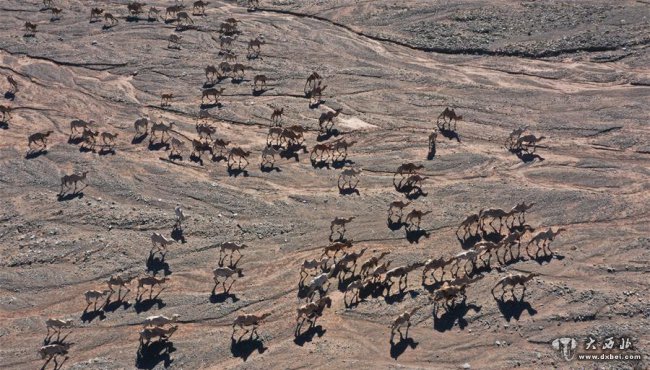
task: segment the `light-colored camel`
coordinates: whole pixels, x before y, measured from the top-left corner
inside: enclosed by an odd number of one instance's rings
[[[248,0],[248,9],[252,11],[255,11],[259,6],[259,0]]]
[[[119,287],[118,292],[120,296],[122,288],[126,289],[127,293],[130,292],[130,287],[129,289],[127,285],[136,277],[132,276],[127,277],[120,275],[112,275],[107,281],[107,285],[111,293],[111,294],[115,292],[114,287],[117,286]]]
[[[413,163],[409,162],[410,163],[404,163],[398,167],[395,173],[397,175],[412,174],[416,172],[418,170],[424,168],[424,165],[417,165]]]
[[[516,218],[520,225],[523,225],[525,222],[525,213],[535,205],[536,203],[532,202],[534,203],[527,204],[523,202],[516,204],[510,211],[510,213],[513,218],[513,226]],[[506,218],[506,222],[507,224],[507,220]]]
[[[173,48],[177,49],[181,49],[182,35],[172,34],[171,33],[168,37],[168,49]],[[161,104],[162,106],[162,101]]]
[[[511,232],[504,238],[498,243],[499,247],[496,254],[499,262],[505,264],[508,254],[510,255],[510,259],[513,260],[519,257],[521,253],[521,239],[527,231],[535,231],[531,226],[525,225],[523,230],[518,230]],[[499,250],[503,250],[503,262],[501,262]],[[517,248],[517,253],[515,258],[514,250],[515,244]]]
[[[332,236],[335,232],[335,230],[337,231],[341,238],[342,237],[343,237],[346,230],[346,228],[347,224],[353,221],[356,217],[357,216],[354,216],[346,218],[339,217],[337,216],[331,221],[330,226],[330,231]]]
[[[485,232],[485,224],[487,219],[491,219],[488,225],[492,227],[493,230],[497,231],[493,224],[494,221],[499,220],[499,231],[503,225],[504,219],[508,220],[506,219],[512,215],[512,213],[498,208],[493,209],[482,209],[479,213],[480,220],[479,221],[479,227]]]
[[[163,327],[166,325],[173,324],[177,322],[178,318],[180,318],[180,314],[173,314],[171,318],[163,315],[149,316],[143,321],[143,327]]]
[[[404,312],[394,319],[391,325],[391,337],[390,342],[392,343],[394,338],[395,332],[399,332],[401,339],[403,336],[401,329],[402,326],[406,325],[407,329],[406,330],[406,334],[408,337],[408,330],[411,325],[411,319],[414,314],[419,310],[419,306],[412,309],[412,310]]]
[[[239,244],[232,242],[223,242],[220,247],[220,251],[219,260],[221,260],[227,256],[230,256],[230,261],[232,264],[232,258],[235,252],[237,252],[241,258],[242,254],[240,250],[250,248],[247,244]]]
[[[94,310],[97,311],[97,306],[98,300],[105,296],[111,292],[110,290],[105,290],[101,291],[95,290],[89,290],[84,293],[84,296],[87,303],[86,309],[92,304],[94,304]]]
[[[329,278],[333,276],[334,272],[334,269],[328,273],[323,273],[315,277],[310,280],[307,286],[308,290],[307,296],[311,298],[317,289],[321,296],[326,293],[329,288]],[[326,283],[327,283],[327,288],[324,288]]]
[[[171,100],[173,99],[174,95],[173,93],[165,93],[161,94],[161,107],[171,105]]]
[[[72,344],[73,343],[64,343],[60,344],[50,344],[42,346],[39,350],[39,355],[40,353],[42,359],[47,359],[48,363],[53,357],[56,364],[56,356],[60,356],[67,355],[68,351]]]
[[[358,177],[362,171],[361,169],[347,168],[340,173],[337,183],[339,189],[343,189],[347,188],[352,189],[356,188],[359,182],[360,181]]]
[[[213,139],[212,135],[216,133],[216,128],[213,126],[208,124],[202,123],[198,124],[196,124],[195,127],[196,131],[199,136],[200,139],[208,138],[209,137],[212,141]],[[205,92],[207,90],[204,90],[204,94]],[[215,98],[216,100],[216,96],[215,94]]]
[[[356,269],[358,259],[362,257],[367,249],[368,248],[363,248],[361,251],[357,252],[348,253],[344,254],[342,258],[337,262],[336,266],[339,271],[351,271],[353,274]],[[350,263],[353,265],[350,267]]]
[[[184,9],[184,5],[180,4],[176,4],[178,5],[169,6],[165,8],[165,20],[167,20],[169,15],[170,16],[174,18],[175,16],[176,18],[177,13],[181,11]]]
[[[348,141],[344,139],[340,139],[333,142],[333,148],[339,155],[344,157],[344,159],[347,155],[348,148],[359,142],[355,140],[349,141]]]
[[[91,9],[90,18],[90,22],[92,22],[95,17],[98,21],[100,17],[104,12],[104,9],[100,8],[93,8]]]
[[[520,127],[516,129],[515,129],[511,132],[506,140],[505,145],[506,148],[511,148],[515,145],[516,145],[517,141],[526,130],[527,130],[528,126],[524,126],[526,127]]]
[[[232,68],[233,78],[242,79],[245,77],[245,68],[246,68],[243,64],[239,63],[234,63],[233,65],[232,63]]]
[[[82,146],[89,149],[94,150],[97,140],[96,138],[100,135],[98,131],[94,131],[91,129],[85,128],[81,136],[82,140]]]
[[[104,21],[106,22],[110,22],[110,27],[111,27],[119,23],[118,19],[113,15],[110,13],[104,13]]]
[[[170,156],[177,155],[181,156],[181,150],[185,148],[185,143],[181,140],[177,138],[173,137],[171,137],[170,146],[171,144],[170,151]]]
[[[477,251],[476,261],[479,261],[483,263],[483,265],[488,267],[491,265],[491,261],[492,251],[496,251],[503,245],[500,243],[495,243],[490,241],[482,240],[475,244],[473,248]],[[483,259],[487,256],[487,260]]]
[[[289,128],[282,130],[280,137],[280,145],[286,145],[287,148],[290,148],[295,145],[301,145],[304,141],[304,136],[300,133],[299,133]]]
[[[246,151],[240,147],[234,147],[230,149],[227,160],[228,160],[228,165],[231,169],[235,162],[234,160],[236,156],[238,159],[238,168],[241,169],[246,167],[250,162],[246,159],[251,153],[250,151]],[[242,168],[242,161],[247,162]]]
[[[324,296],[325,297],[320,297],[318,301],[313,301],[308,303],[301,306],[297,309],[297,315],[296,322],[299,323],[300,319],[307,320],[314,319],[322,314],[325,307],[331,307],[332,301],[330,297]]]
[[[258,86],[258,82],[260,85],[260,89],[263,90],[267,88],[267,84],[268,78],[264,75],[256,75],[254,78],[254,82],[253,86],[255,91],[257,91]]]
[[[223,87],[219,89],[214,88],[210,88],[202,90],[202,96],[201,101],[203,105],[204,100],[207,96],[209,102],[212,95],[215,104],[218,103],[218,98],[222,95],[225,90],[225,88]]]
[[[182,229],[182,225],[185,220],[189,218],[189,216],[185,215],[185,213],[182,207],[180,206],[176,206],[174,212],[175,210],[175,223],[174,228],[177,229]]]
[[[465,238],[468,234],[471,235],[472,233],[471,229],[474,224],[476,224],[477,230],[476,232],[478,233],[478,229],[480,225],[480,218],[479,214],[472,214],[468,216],[460,223],[460,224],[457,230],[456,229],[456,234],[460,239]],[[458,233],[461,229],[465,232],[461,238],[458,234]]]
[[[237,35],[235,34],[234,36],[222,35],[220,37],[220,48],[222,52],[231,50],[233,42],[237,39]]]
[[[322,256],[319,260],[315,259],[308,260],[304,260],[300,268],[300,281],[302,282],[308,276],[310,276],[308,270],[316,270],[317,272],[319,268],[321,273],[327,269],[328,261],[329,263],[330,258],[326,256]]]
[[[200,15],[205,15],[206,6],[210,3],[207,1],[198,0],[193,3],[193,10],[194,14],[198,14],[196,12],[200,10],[201,11]]]
[[[206,80],[209,82],[211,82],[215,80],[215,77],[217,77],[219,72],[217,68],[213,65],[209,65],[205,67],[204,71],[206,76]]]
[[[49,338],[51,330],[53,335],[55,333],[60,334],[61,330],[71,328],[74,326],[74,320],[70,319],[60,319],[50,318],[45,321]]]
[[[321,256],[321,258],[326,257],[330,257],[335,258],[338,253],[339,252],[352,247],[352,242],[350,241],[340,242],[342,241],[336,241],[338,242],[334,242],[328,246],[324,247],[324,250]],[[334,252],[335,253],[331,256],[329,254],[330,252]]]
[[[160,233],[155,232],[152,233],[150,238],[152,243],[151,253],[160,252],[163,256],[167,251],[167,246],[172,244],[175,242],[173,239],[169,239]]]
[[[392,278],[398,278],[398,289],[402,290],[402,283],[405,290],[408,285],[408,274],[412,271],[420,267],[424,266],[424,263],[417,262],[404,266],[397,267],[386,271],[384,278],[384,283],[389,283],[388,293],[390,293],[390,289],[392,285]]]
[[[322,112],[319,118],[319,127],[320,131],[322,131],[326,130],[329,125],[333,124],[333,120],[341,114],[343,110],[343,108],[337,108],[337,109],[333,111]]]
[[[529,250],[530,246],[534,244],[537,248],[535,255],[537,258],[540,252],[545,253],[548,249],[548,255],[552,255],[553,253],[550,249],[549,243],[553,241],[558,234],[567,230],[564,228],[559,228],[554,232],[551,227],[546,230],[540,231],[533,235],[531,239],[528,243],[526,247],[526,253],[530,256],[532,256]],[[541,247],[539,246],[541,242]]]
[[[401,219],[403,215],[403,209],[412,203],[410,202],[404,202],[400,200],[401,201],[395,201],[390,203],[388,211],[388,217],[391,218],[394,216],[398,216],[399,219]],[[397,212],[394,211],[397,210]]]
[[[422,180],[423,181],[429,178],[428,177],[424,177],[417,174],[414,174],[407,177],[404,183],[404,187],[409,188],[420,188],[422,184]]]
[[[281,151],[272,147],[273,146],[267,146],[262,149],[261,156],[261,166],[264,167],[268,165],[272,167],[274,166],[275,160],[275,156],[281,154]]]
[[[415,226],[419,231],[422,218],[424,216],[428,214],[432,213],[432,211],[421,211],[414,209],[413,209],[406,215],[405,219],[405,223],[410,225],[410,227]]]
[[[99,135],[104,145],[111,147],[114,147],[116,143],[115,142],[118,136],[118,133],[103,132]]]
[[[436,304],[439,304],[443,300],[446,307],[450,307],[455,303],[458,298],[466,299],[466,291],[467,283],[458,283],[445,281],[442,287],[435,291],[433,299]]]
[[[522,286],[522,294],[521,298],[523,299],[526,289],[526,283],[531,280],[535,277],[540,275],[537,273],[531,273],[527,275],[519,273],[513,274],[511,273],[499,279],[496,283],[491,292],[494,298],[497,299],[497,296],[495,295],[495,291],[499,286],[502,290],[502,293],[500,297],[502,300],[506,292],[506,288],[510,288],[511,293],[514,299],[514,290],[518,284]]]
[[[43,0],[43,4],[46,9],[49,9],[52,5],[52,0]]]
[[[323,92],[327,87],[327,85],[323,86],[322,85],[320,80],[312,89],[309,94],[310,101],[310,105],[320,103],[322,100],[322,96]]]
[[[360,270],[361,277],[362,276],[367,276],[370,270],[375,268],[381,260],[391,253],[390,251],[386,252],[382,252],[379,256],[373,256],[368,259],[362,263]]]
[[[532,145],[532,152],[530,153],[534,153],[539,142],[546,138],[545,136],[536,137],[536,136],[531,134],[529,135],[525,135],[518,138],[516,144],[516,148],[528,150]]]
[[[476,267],[476,263],[479,253],[477,250],[471,249],[466,251],[458,253],[453,257],[453,261],[451,265],[450,271],[453,277],[457,276],[462,263],[463,270],[466,276],[472,273]],[[467,267],[468,263],[471,267],[471,270],[467,271]],[[454,273],[454,268],[457,270]]]
[[[143,13],[144,4],[137,2],[133,2],[128,4],[127,5],[127,9],[132,16],[136,16],[139,14]]]
[[[218,150],[219,156],[224,157],[224,153],[226,152],[227,148],[227,147],[230,143],[230,141],[226,141],[226,140],[218,138],[214,140],[213,145],[213,153],[215,156]]]
[[[157,137],[155,133],[160,132],[160,139],[163,143],[164,139],[166,133],[168,137],[171,137],[170,132],[171,131],[174,124],[174,122],[170,122],[169,125],[165,125],[165,124],[161,122],[162,123],[153,123],[151,127],[151,140],[156,137]]]
[[[277,146],[281,145],[282,139],[282,134],[284,130],[280,127],[270,127],[267,136],[267,146]]]
[[[271,313],[264,313],[260,315],[256,314],[241,314],[237,316],[233,322],[233,332],[232,336],[234,336],[236,326],[239,326],[240,329],[244,329],[245,333],[242,336],[251,331],[251,335],[256,332],[257,328],[261,322],[271,315]],[[250,326],[254,327],[250,330],[245,328]]]
[[[427,276],[431,271],[431,278],[435,281],[439,281],[435,276],[436,270],[441,269],[442,274],[440,280],[444,279],[445,273],[445,267],[451,265],[455,261],[453,258],[449,259],[445,259],[444,257],[440,257],[436,259],[431,258],[426,261],[423,266],[422,277],[422,284],[425,284]]]
[[[140,338],[140,345],[145,346],[149,345],[154,338],[159,338],[158,341],[167,341],[175,331],[177,331],[178,327],[177,324],[166,329],[159,327],[145,328],[139,332]]]
[[[14,79],[12,75],[7,75],[7,77],[6,78],[11,87],[11,92],[14,93],[18,92],[18,84],[16,80]]]
[[[260,53],[261,49],[261,45],[264,45],[266,42],[263,37],[264,36],[259,36],[254,39],[249,40],[247,48],[248,52],[250,53],[252,52],[257,54]]]
[[[134,128],[137,136],[145,133],[148,131],[149,122],[149,119],[145,117],[137,119],[134,123]]]
[[[362,278],[358,278],[350,283],[346,288],[346,290],[344,293],[344,301],[346,305],[350,305],[354,303],[358,303],[360,300],[360,296],[361,290],[365,288],[369,280],[363,280]],[[348,304],[347,298],[349,292],[352,296]]]
[[[84,171],[81,175],[75,174],[68,175],[64,175],[61,179],[61,187],[60,194],[63,194],[64,188],[69,189],[70,185],[74,185],[73,193],[77,193],[77,184],[80,183],[84,184],[84,188],[86,186],[85,182],[88,171]]]
[[[47,141],[48,137],[54,132],[50,130],[46,132],[40,132],[32,134],[28,136],[28,145],[31,149],[32,144],[36,144],[36,142],[41,142],[41,148],[46,150],[47,146]]]
[[[310,74],[306,80],[305,87],[304,85],[304,90],[306,94],[314,88],[317,84],[319,82],[322,80],[322,77],[315,71]]]
[[[454,110],[447,107],[438,117],[437,119],[437,123],[439,128],[444,128],[445,126],[446,120],[449,119],[449,129],[451,129],[451,125],[452,119],[454,122],[454,127],[453,131],[457,130],[456,129],[456,125],[458,120],[462,120],[463,119],[462,115],[457,115]],[[443,122],[442,127],[441,127],[439,123],[439,122],[441,118]]]
[[[160,17],[160,10],[157,8],[152,6],[149,9],[147,17],[150,20],[158,20]]]
[[[176,13],[176,21],[179,26],[181,26],[184,22],[186,26],[190,24],[194,24],[193,20],[188,13],[184,11],[181,11]]]
[[[228,292],[234,283],[237,276],[242,276],[242,269],[233,267],[218,267],[213,270],[213,279],[215,283],[215,291],[220,282],[221,283],[225,292]],[[226,289],[226,283],[230,278],[232,281],[229,287]]]
[[[207,152],[213,153],[212,152],[212,144],[208,142],[194,139],[192,139],[192,147],[193,149],[189,156],[195,156],[199,158],[200,160],[202,153]]]
[[[153,288],[157,285],[161,287],[161,291],[163,290],[162,285],[163,284],[170,280],[170,279],[166,277],[158,278],[154,276],[144,276],[146,277],[141,277],[137,279],[138,284],[137,286],[136,295],[140,298],[140,289],[149,289],[150,294],[149,297],[151,300],[153,292]],[[150,288],[145,288],[146,285]]]

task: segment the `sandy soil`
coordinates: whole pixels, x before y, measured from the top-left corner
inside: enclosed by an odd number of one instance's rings
[[[650,5],[641,1],[515,2],[451,1],[265,1],[256,12],[247,12],[244,3],[213,1],[190,29],[178,30],[174,23],[127,19],[126,0],[101,5],[120,20],[116,27],[103,28],[103,21],[89,23],[90,4],[84,1],[54,1],[64,12],[56,21],[39,1],[5,0],[0,5],[0,73],[16,78],[20,91],[6,94],[0,104],[13,107],[12,117],[2,126],[0,146],[0,367],[8,369],[40,368],[44,362],[37,354],[46,334],[44,319],[51,317],[75,319],[66,341],[73,342],[65,369],[164,368],[461,368],[465,364],[478,369],[529,368],[646,368],[650,345],[647,272],[650,255],[650,132],[648,128]],[[521,201],[536,202],[526,219],[533,228],[567,228],[552,244],[555,256],[534,260],[527,258],[487,271],[467,289],[467,302],[446,314],[434,316],[429,292],[420,283],[421,269],[411,274],[407,290],[401,294],[368,296],[355,307],[345,308],[342,284],[331,278],[332,305],[319,320],[317,329],[295,338],[295,309],[305,302],[298,289],[299,267],[304,259],[317,258],[328,241],[332,218],[357,216],[347,227],[346,237],[373,256],[387,250],[393,267],[464,251],[454,232],[466,215],[487,208],[509,208]],[[210,108],[217,136],[253,152],[245,173],[229,173],[224,161],[192,161],[189,157],[207,64],[220,63],[218,25],[230,16],[242,21],[234,49],[248,69],[244,82],[220,81],[225,90],[220,105]],[[319,115],[343,107],[334,123],[341,137],[358,142],[349,149],[349,163],[363,169],[357,191],[343,196],[336,187],[341,168],[314,168],[307,153],[276,161],[277,171],[260,171],[258,154],[265,145],[272,106],[285,106],[284,125],[304,124],[307,150],[317,144]],[[423,236],[386,227],[388,203],[407,199],[393,188],[393,171],[405,161],[424,165],[424,193],[409,206],[433,212],[422,219]],[[550,344],[555,337],[585,337],[629,336],[644,362],[564,362]],[[119,273],[143,275],[149,271],[171,278],[156,300],[136,303],[134,292],[94,313],[85,312],[84,291],[105,288],[105,279]],[[228,296],[212,294],[212,269],[218,265],[219,245],[227,240],[249,244],[238,265],[244,270]],[[169,148],[134,139],[133,121],[145,115],[157,121],[174,122],[173,135],[187,142],[181,159],[169,160]],[[145,316],[180,313],[179,327],[165,351],[156,346],[139,355],[138,331]],[[69,136],[69,121],[95,119],[95,129],[119,133],[115,152],[83,151]],[[497,303],[489,291],[506,272],[538,272],[522,303]],[[509,132],[520,125],[545,138],[535,156],[517,157],[502,146]],[[439,135],[435,155],[428,160],[428,137],[440,112],[449,105],[463,115],[453,139]],[[272,313],[259,328],[259,340],[238,343],[231,339],[233,319],[240,313]],[[61,175],[88,170],[88,185],[79,196],[57,198]],[[303,95],[304,79],[316,69],[327,84],[322,105],[312,109]],[[418,307],[408,339],[391,345],[389,323],[400,313]],[[177,239],[163,261],[148,259],[152,231]],[[53,129],[47,153],[27,154],[27,135]],[[259,58],[246,60],[246,42],[261,33],[267,41]],[[173,232],[174,207],[181,203],[189,216],[182,233]],[[270,77],[268,91],[252,95],[252,77],[257,74]],[[168,48],[169,34],[183,35],[180,49]],[[24,21],[38,24],[34,37],[24,36]],[[160,108],[161,93],[174,93],[171,106]],[[146,2],[162,8],[169,3]],[[3,77],[2,92],[10,89]]]

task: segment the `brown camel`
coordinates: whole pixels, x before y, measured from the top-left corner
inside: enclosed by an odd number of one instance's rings
[[[410,226],[416,226],[418,230],[420,229],[420,225],[422,217],[428,214],[432,213],[432,211],[421,211],[414,209],[406,215],[405,219],[405,223],[410,224]],[[415,223],[414,220],[418,220]]]
[[[519,273],[515,274],[509,274],[499,279],[491,291],[494,298],[497,299],[503,300],[507,287],[509,287],[514,300],[514,290],[518,284],[522,286],[522,291],[521,300],[523,300],[525,294],[526,288],[526,283],[531,280],[535,277],[540,275],[537,273],[531,273],[527,275]],[[502,290],[502,294],[499,298],[495,295],[495,291],[499,286]]]

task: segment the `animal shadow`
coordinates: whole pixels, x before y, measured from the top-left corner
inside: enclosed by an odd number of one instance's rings
[[[39,150],[33,151],[31,150],[26,153],[25,158],[26,159],[33,159],[42,156],[46,155],[48,153],[47,149],[41,149]]]
[[[390,305],[403,301],[407,294],[412,298],[416,298],[419,294],[417,291],[413,290],[407,291],[403,290],[399,290],[395,293],[386,295],[384,297],[385,302]],[[390,287],[393,285],[389,285],[386,287]]]
[[[57,201],[61,202],[65,201],[69,201],[75,199],[75,198],[79,198],[79,199],[83,198],[84,194],[82,191],[78,191],[74,193],[60,194],[57,195]]]
[[[197,154],[192,153],[189,158],[190,160],[191,161],[200,165],[201,166],[205,165],[204,164],[203,159],[196,155]]]
[[[324,160],[317,161],[312,159],[311,162],[312,167],[316,169],[321,169],[325,168],[330,169],[330,165],[328,161]]]
[[[498,299],[497,302],[498,308],[508,323],[512,319],[519,320],[524,310],[526,310],[530,316],[536,315],[537,311],[530,304],[522,299],[512,298],[514,299],[506,300]]]
[[[181,228],[175,227],[174,227],[171,233],[171,236],[175,241],[180,242],[183,244],[187,243],[186,242],[186,239],[185,239],[183,230]]]
[[[158,275],[158,272],[163,271],[163,275],[166,276],[170,275],[172,272],[169,265],[165,260],[165,257],[159,254],[150,252],[146,262],[146,272],[150,272],[154,275]]]
[[[93,321],[98,318],[102,320],[106,319],[105,313],[103,309],[100,309],[91,311],[84,310],[80,318],[82,322],[87,323],[85,322],[89,323]]]
[[[444,137],[450,140],[455,140],[460,143],[461,141],[460,137],[459,137],[458,133],[453,130],[443,129],[441,129],[440,132]],[[435,150],[434,148],[434,152],[435,154]]]
[[[267,166],[260,164],[260,171],[265,173],[278,172],[282,172],[282,170],[274,165],[274,164],[269,165],[271,166]]]
[[[4,97],[5,99],[13,101],[15,98],[16,97],[14,92],[8,91],[4,93]]]
[[[270,91],[267,89],[262,89],[258,90],[253,90],[252,93],[253,96],[260,96],[267,91]]]
[[[169,367],[174,360],[169,355],[176,350],[172,342],[168,341],[156,341],[147,345],[143,345],[139,347],[136,357],[135,366],[139,369],[155,369],[161,362],[165,368]]]
[[[295,344],[302,347],[306,342],[311,342],[315,336],[322,337],[327,330],[323,329],[321,325],[311,326],[305,332],[301,333],[295,333],[297,334],[294,339]]]
[[[158,151],[164,148],[164,150],[168,150],[170,148],[170,144],[165,142],[162,142],[154,143],[150,141],[148,146],[148,150],[153,151]]]
[[[427,160],[432,160],[434,159],[436,154],[436,150],[435,146],[434,146],[430,148],[427,155]]]
[[[238,177],[239,175],[243,175],[243,177],[248,177],[249,175],[248,171],[244,169],[238,168],[233,168],[229,167],[227,171],[228,171],[228,175],[231,177]]]
[[[420,240],[422,237],[427,238],[429,238],[430,234],[430,233],[423,229],[409,230],[407,227],[406,232],[406,237],[407,241],[411,244],[418,244]]]
[[[144,140],[148,135],[148,133],[145,133],[138,136],[134,136],[131,142],[131,144],[139,144],[143,142]]]
[[[358,189],[356,188],[349,187],[347,188],[339,188],[339,194],[342,195],[346,196],[347,195],[351,195],[353,194],[360,195],[360,193]]]
[[[10,127],[9,126],[8,122],[3,121],[1,122],[0,123],[0,129],[6,130]]]
[[[118,299],[113,301],[111,301],[109,296],[109,298],[103,308],[103,311],[108,312],[114,312],[121,307],[122,307],[123,310],[126,310],[132,306],[128,301],[128,300],[123,299],[126,297],[118,297]]]
[[[74,136],[69,136],[67,143],[73,145],[77,145],[83,142],[83,138],[81,136],[77,136],[73,137]]]
[[[474,247],[474,245],[480,241],[481,241],[481,236],[479,235],[474,234],[474,235],[471,234],[462,239],[458,237],[457,238],[463,249],[466,250]]]
[[[130,23],[132,22],[136,22],[136,23],[140,21],[140,18],[137,16],[130,15],[126,17],[126,21]]]
[[[170,153],[168,156],[168,159],[171,161],[176,161],[174,160],[183,161],[183,159],[184,159],[182,155],[174,153],[175,154]]]
[[[536,159],[540,161],[540,162],[545,160],[546,159],[537,154],[528,152],[524,150],[515,148],[516,149],[510,149],[510,153],[511,152],[517,156],[523,163],[530,163],[534,161]]]
[[[484,233],[483,235],[483,239],[494,243],[499,243],[504,237],[503,235],[497,232],[492,232],[490,233]]]
[[[161,309],[167,305],[156,295],[154,298],[141,300],[142,297],[137,297],[134,305],[133,306],[137,314],[148,311],[155,306],[157,306],[157,309]]]
[[[206,104],[201,102],[200,109],[205,110],[217,107],[217,108],[221,109],[223,105],[219,102],[215,103],[210,103]]]
[[[413,339],[409,337],[403,338],[400,332],[400,338],[399,342],[395,343],[391,340],[390,345],[391,343],[390,354],[391,358],[395,359],[395,360],[405,352],[407,348],[415,349],[419,343],[413,340]]]
[[[387,224],[388,228],[392,231],[396,231],[404,227],[408,225],[402,221],[401,217],[399,218],[395,221],[393,220],[389,217],[388,219],[387,217]]]
[[[557,259],[558,260],[562,260],[566,257],[565,256],[553,253],[549,254],[544,254],[539,256],[535,256],[531,259],[541,265],[545,263],[550,263],[553,258]]]
[[[215,289],[217,288],[215,287],[216,288],[212,290],[210,298],[209,297],[210,302],[214,304],[226,302],[229,298],[234,303],[240,300],[239,299],[235,294],[233,294],[229,293],[231,292],[222,292],[217,294]]]
[[[264,353],[267,349],[262,341],[256,336],[255,338],[252,337],[248,339],[242,340],[241,339],[235,340],[235,338],[231,338],[231,352],[234,357],[241,358],[245,362],[255,350],[260,354]]]
[[[101,148],[98,153],[98,155],[102,156],[109,155],[107,154],[115,155],[116,153],[115,149],[111,148]]]
[[[330,138],[339,136],[341,134],[339,130],[335,128],[331,128],[333,129],[329,129],[324,133],[320,133],[317,137],[317,141],[320,142],[329,140]]]
[[[481,310],[481,306],[477,306],[473,304],[467,305],[466,301],[464,300],[451,308],[447,308],[443,314],[437,317],[435,311],[433,317],[434,320],[433,325],[434,329],[440,332],[444,332],[453,328],[454,324],[457,322],[460,329],[464,329],[468,324],[464,317],[469,311],[470,309],[477,313]]]

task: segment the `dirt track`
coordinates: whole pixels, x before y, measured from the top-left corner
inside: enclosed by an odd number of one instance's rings
[[[114,28],[102,29],[103,22],[88,23],[89,5],[78,1],[66,2],[61,20],[50,22],[50,12],[39,11],[42,2],[9,0],[0,5],[0,68],[2,75],[13,74],[20,86],[14,100],[1,101],[15,110],[0,135],[0,264],[0,368],[38,368],[43,362],[36,352],[43,343],[46,317],[74,318],[76,323],[67,340],[74,342],[65,368],[302,368],[458,368],[465,363],[480,369],[568,367],[549,344],[555,337],[630,336],[638,353],[650,355],[647,284],[650,237],[650,132],[648,128],[650,4],[628,1],[615,6],[590,2],[523,5],[502,1],[486,12],[478,1],[461,3],[406,1],[397,6],[387,1],[276,1],[253,13],[232,2],[210,4],[204,17],[194,16],[195,28],[184,31],[180,50],[167,48],[176,25],[159,22],[128,22],[125,1],[103,5],[121,20]],[[374,254],[389,250],[393,266],[462,252],[454,231],[466,215],[487,208],[509,208],[523,200],[537,203],[526,218],[531,227],[563,227],[568,229],[553,242],[555,257],[511,263],[505,270],[541,273],[528,288],[525,303],[499,306],[488,291],[504,273],[494,268],[468,288],[466,305],[435,321],[428,293],[420,284],[420,270],[411,274],[406,294],[371,297],[348,310],[333,278],[330,293],[335,303],[318,322],[322,331],[294,339],[295,309],[305,302],[296,295],[301,261],[318,257],[327,243],[332,218],[356,216],[345,236]],[[239,18],[242,34],[234,43],[241,62],[250,67],[243,83],[219,82],[226,88],[219,107],[210,108],[218,135],[252,152],[246,174],[229,175],[224,161],[191,162],[188,141],[182,160],[169,161],[166,147],[147,147],[148,139],[132,144],[133,121],[145,114],[156,121],[175,122],[174,136],[194,139],[205,65],[220,63],[217,27],[227,17]],[[317,143],[318,116],[329,109],[344,108],[334,124],[344,138],[358,141],[349,151],[352,164],[363,169],[357,194],[341,195],[336,186],[340,168],[313,168],[308,153],[277,161],[278,171],[260,172],[258,156],[266,141],[272,106],[285,106],[284,124],[304,124],[307,150]],[[127,305],[111,304],[97,317],[84,313],[84,291],[104,288],[107,277],[120,272],[144,274],[148,268],[171,278],[157,301],[135,305],[133,292]],[[434,211],[421,221],[427,235],[409,243],[402,228],[392,232],[385,223],[388,203],[405,198],[392,187],[393,172],[403,161],[424,164],[424,195],[412,201],[415,208]],[[179,330],[172,337],[174,351],[166,355],[138,358],[138,331],[145,316],[181,314]],[[210,295],[220,244],[226,240],[250,244],[239,264],[244,272],[228,297]],[[85,152],[67,141],[71,119],[94,119],[100,131],[119,132],[115,153]],[[177,203],[191,216],[163,263],[147,262],[151,232],[171,233]],[[427,138],[439,113],[448,105],[462,114],[457,140],[439,136],[434,159],[427,160]],[[259,329],[260,341],[241,346],[231,342],[232,320],[240,313],[273,313]],[[509,132],[520,125],[545,138],[535,156],[519,158],[502,147]],[[409,334],[413,341],[391,346],[389,323],[400,313],[420,305]],[[57,201],[61,175],[88,170],[88,185],[81,196]],[[315,69],[325,78],[324,104],[311,110],[303,94],[304,79]],[[26,157],[28,134],[54,129],[46,155]],[[268,40],[259,59],[245,60],[246,42],[260,33]],[[251,94],[253,75],[269,76],[269,90],[258,96]],[[598,368],[648,368],[646,362],[595,363]],[[22,36],[26,19],[39,24],[35,37]],[[524,17],[546,20],[542,28],[521,25]],[[174,93],[171,107],[160,108],[160,93]]]

